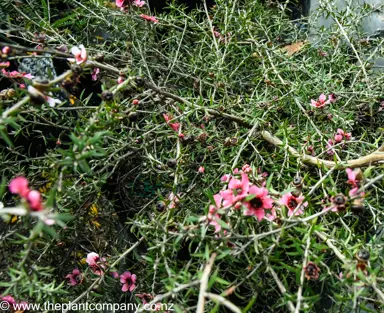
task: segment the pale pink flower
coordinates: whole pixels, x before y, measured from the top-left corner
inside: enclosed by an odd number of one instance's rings
[[[245,164],[242,168],[242,171],[245,173],[251,173],[252,171],[252,169],[250,165],[249,164]]]
[[[198,170],[199,173],[203,174],[205,172],[205,168],[202,166],[200,166]]]
[[[330,155],[334,155],[333,145],[334,143],[332,139],[329,139],[326,146],[327,150],[327,154]]]
[[[218,213],[217,215],[217,210],[219,210],[221,208],[222,198],[220,194],[216,194],[213,196],[215,201],[215,205],[210,205],[208,214],[207,218],[209,222],[209,225],[211,225],[215,227],[215,233],[220,232],[221,228],[221,226],[219,222],[216,220],[220,219],[220,215]]]
[[[73,63],[76,62],[77,64],[81,64],[87,61],[87,52],[84,46],[85,45],[79,45],[79,47],[75,46],[71,48],[71,52],[74,56],[76,58],[70,58],[67,60]]]
[[[288,216],[291,216],[296,208],[299,206],[299,207],[296,211],[295,215],[299,215],[304,213],[303,210],[304,207],[307,207],[308,203],[309,202],[302,203],[303,199],[304,201],[304,196],[295,197],[291,192],[284,194],[280,200],[280,203],[288,208]]]
[[[100,69],[98,68],[94,68],[93,71],[92,75],[92,79],[93,81],[97,81],[98,79],[98,74],[100,73]]]
[[[229,174],[227,174],[223,175],[220,179],[222,183],[223,181],[225,183],[229,181],[231,177]]]
[[[331,93],[328,97],[328,99],[331,103],[335,103],[337,99],[336,95],[332,93],[332,95]]]
[[[10,47],[8,46],[6,46],[2,48],[2,53],[4,54],[8,54],[10,51]]]
[[[311,103],[310,105],[317,108],[323,108],[325,105],[330,103],[330,100],[327,100],[327,97],[323,94],[322,93],[319,97],[318,101],[316,101],[312,99],[311,98]]]
[[[144,14],[140,14],[140,17],[146,20],[154,23],[155,24],[159,22],[159,20],[154,16],[149,16]]]
[[[86,263],[90,266],[92,267],[93,266],[98,266],[97,262],[100,260],[100,256],[96,253],[94,252],[92,252],[88,254],[86,259]]]
[[[133,5],[137,7],[143,7],[145,5],[145,1],[138,0],[134,0]]]
[[[131,272],[127,271],[120,275],[120,281],[123,285],[122,287],[122,291],[125,292],[129,291],[131,292],[135,289],[136,285],[135,285],[137,278],[138,277],[134,274],[131,274]]]
[[[9,185],[9,190],[10,188],[11,193],[18,194],[20,197],[25,198],[27,197],[30,190],[28,187],[29,182],[28,182],[27,178],[23,177],[24,176],[20,176],[11,180],[11,181]]]
[[[79,269],[74,269],[71,273],[65,276],[65,278],[69,280],[69,284],[72,286],[75,286],[82,283],[83,277]]]
[[[58,104],[61,104],[62,102],[61,100],[47,96],[45,96],[46,101],[50,107],[55,107],[57,103]]]
[[[252,185],[249,189],[248,194],[251,195],[255,195],[255,197],[248,202],[243,203],[246,208],[247,208],[245,212],[244,211],[244,215],[248,216],[253,215],[257,217],[258,221],[260,221],[264,218],[265,214],[265,209],[272,209],[273,205],[273,201],[268,195],[268,191],[266,188],[262,187],[260,188],[254,185]]]
[[[33,96],[38,97],[42,97],[51,107],[55,107],[56,104],[60,104],[62,103],[61,100],[53,98],[44,94],[33,86],[29,85],[27,89],[29,93]]]
[[[105,258],[100,258],[100,257],[97,253],[93,252],[92,252],[87,255],[86,261],[90,268],[93,273],[100,276],[101,275],[103,274],[103,270],[105,269],[105,265],[103,263],[107,262]]]
[[[9,61],[7,62],[0,62],[0,67],[2,68],[6,68],[10,66],[10,62]]]
[[[119,84],[123,83],[125,80],[125,78],[121,76],[119,76],[117,82]]]
[[[358,172],[357,170],[353,170],[349,168],[346,169],[348,179],[347,183],[353,185],[351,186],[357,187],[357,185],[359,182],[360,181],[356,179]]]
[[[119,275],[118,272],[114,271],[110,272],[111,276],[116,279],[120,276]]]
[[[345,137],[346,140],[350,140],[352,136],[352,134],[350,133],[345,133],[344,137]]]
[[[266,215],[264,216],[270,221],[272,221],[276,219],[277,217],[277,213],[275,209],[273,208],[269,210],[268,210]]]
[[[169,208],[171,209],[176,208],[180,201],[180,194],[176,195],[172,192],[171,192],[168,197],[168,198],[170,201]]]

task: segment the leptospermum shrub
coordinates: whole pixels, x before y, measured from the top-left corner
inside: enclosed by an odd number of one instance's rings
[[[382,144],[383,106],[383,74],[371,68],[370,60],[381,55],[381,40],[359,33],[357,12],[328,12],[339,23],[319,33],[319,42],[310,42],[308,35],[311,26],[304,20],[291,21],[286,4],[252,1],[218,1],[214,7],[203,7],[189,13],[171,3],[167,14],[153,15],[145,1],[69,1],[4,2],[0,4],[1,30],[1,116],[0,121],[1,151],[0,300],[10,305],[10,312],[32,303],[105,303],[150,304],[154,310],[165,311],[171,307],[178,312],[370,312],[380,312],[383,308],[382,203],[384,150]]]

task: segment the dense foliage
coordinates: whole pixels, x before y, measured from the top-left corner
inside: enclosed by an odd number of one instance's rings
[[[365,6],[358,16],[353,12],[333,10],[328,2],[322,8],[338,22],[309,38],[311,24],[316,17],[291,21],[288,3],[218,0],[216,5],[186,13],[183,7],[173,5],[164,13],[154,17],[140,0],[128,5],[122,1],[115,3],[100,0],[32,1],[18,2],[7,0],[0,3],[2,56],[0,142],[2,209],[0,227],[0,295],[3,301],[37,303],[93,302],[98,303],[172,303],[177,312],[357,312],[361,307],[369,312],[380,312],[384,304],[382,263],[383,176],[382,172],[383,74],[371,68],[370,61],[382,53],[381,39],[368,38],[359,31],[359,22],[371,8]],[[20,72],[19,63],[24,59],[53,60],[57,77],[50,72],[49,82]]]

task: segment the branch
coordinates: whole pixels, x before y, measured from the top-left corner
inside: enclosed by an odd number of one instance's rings
[[[304,163],[320,166],[323,166],[327,168],[332,168],[334,167],[339,170],[349,168],[356,168],[370,165],[376,163],[380,161],[384,161],[384,152],[381,151],[382,147],[372,153],[357,159],[349,160],[342,163],[335,163],[337,162],[322,159],[304,154],[300,154],[296,149],[288,145],[286,145],[278,138],[273,135],[267,131],[261,131],[261,134],[264,139],[270,143],[276,146],[284,147],[294,156],[300,159]]]
[[[202,276],[200,280],[200,289],[196,313],[203,313],[204,311],[205,300],[206,290],[208,286],[209,275],[211,271],[214,261],[216,257],[216,253],[213,253],[207,264],[205,268]]]
[[[225,306],[233,312],[238,313],[242,313],[242,311],[235,305],[234,304],[223,297],[222,296],[211,293],[207,293],[206,291],[205,296],[209,298],[215,302],[217,302]]]

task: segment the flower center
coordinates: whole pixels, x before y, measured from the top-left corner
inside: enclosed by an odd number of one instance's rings
[[[308,265],[307,270],[308,275],[313,276],[316,272],[316,267],[312,265]]]
[[[345,203],[345,198],[343,196],[339,195],[335,197],[334,200],[335,204],[337,205],[341,205]]]
[[[292,198],[288,201],[288,206],[290,210],[293,210],[297,207],[298,203],[296,199]]]
[[[260,198],[256,197],[257,198],[253,198],[250,202],[251,205],[253,209],[258,209],[262,208],[263,204],[263,202]]]

